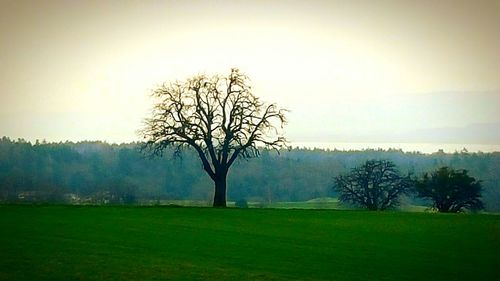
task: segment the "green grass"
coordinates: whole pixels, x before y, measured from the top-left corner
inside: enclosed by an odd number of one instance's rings
[[[346,205],[339,202],[337,198],[327,197],[320,197],[322,198],[317,198],[306,201],[282,202],[268,202],[248,201],[248,208],[261,208],[284,209],[327,209],[338,210],[357,209],[354,207]],[[210,207],[212,204],[211,199],[210,201],[194,200],[163,200],[159,201],[141,202],[142,206],[152,206],[156,205],[167,206],[202,207]],[[413,205],[405,203],[397,207],[397,210],[401,210],[407,212],[430,212],[429,207],[425,206]],[[235,201],[227,201],[227,207],[235,207]]]
[[[263,208],[286,209],[347,209],[339,203],[337,198],[324,197],[322,198],[318,198],[306,201],[290,202],[260,202],[252,201],[248,202],[248,208]],[[163,200],[158,204],[165,206],[174,206],[197,207],[208,207],[212,205],[212,201],[180,200]],[[235,201],[228,201],[227,204],[228,207],[235,207]],[[147,204],[153,205],[157,202],[147,202]]]
[[[141,207],[42,206],[0,206],[0,280],[259,280],[497,280],[500,275],[500,215],[465,215],[414,213],[314,210],[235,209]]]
[[[265,205],[265,207],[283,209],[342,209],[346,208],[341,206],[336,198],[330,198],[324,197],[326,198],[318,198],[306,201],[292,202],[274,202],[270,204]]]

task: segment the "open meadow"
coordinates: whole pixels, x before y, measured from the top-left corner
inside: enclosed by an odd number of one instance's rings
[[[47,206],[2,205],[0,209],[0,280],[399,280],[497,280],[500,275],[500,216],[451,214],[320,210],[181,208],[143,207]]]

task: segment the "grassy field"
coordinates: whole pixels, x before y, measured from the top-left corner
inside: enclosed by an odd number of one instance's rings
[[[354,207],[346,206],[340,203],[337,198],[325,197],[317,198],[306,201],[286,202],[256,202],[252,201],[248,202],[248,208],[261,208],[284,209],[321,209],[342,210],[355,209]],[[212,200],[207,201],[185,200],[163,200],[160,202],[153,201],[147,202],[143,202],[143,205],[150,206],[173,206],[196,207],[210,207],[212,204]],[[412,205],[407,203],[398,207],[398,209],[407,212],[428,212],[430,211],[428,207],[424,206]],[[227,201],[227,207],[235,207],[235,201]]]
[[[306,201],[292,202],[256,202],[252,201],[248,202],[248,208],[262,208],[285,209],[345,209],[345,207],[340,204],[336,198],[325,197],[323,198],[318,198]],[[207,201],[185,200],[163,200],[158,203],[154,201],[144,203],[144,205],[152,205],[159,204],[163,206],[174,206],[197,207],[208,207],[212,206],[212,201],[211,199]],[[228,207],[235,207],[235,201],[228,201],[227,204]]]
[[[500,276],[500,215],[465,215],[414,213],[314,210],[177,208],[140,207],[42,206],[0,206],[0,280],[264,280],[497,280]]]

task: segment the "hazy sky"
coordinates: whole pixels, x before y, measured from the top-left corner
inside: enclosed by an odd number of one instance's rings
[[[139,140],[136,132],[147,115],[152,101],[147,95],[156,85],[202,72],[228,74],[231,67],[238,67],[251,77],[256,95],[267,101],[276,103],[291,110],[286,135],[293,141],[443,141],[433,138],[434,132],[455,132],[457,137],[447,141],[500,143],[500,1],[223,1],[0,1],[0,134],[15,138],[58,140],[104,140],[117,142]]]

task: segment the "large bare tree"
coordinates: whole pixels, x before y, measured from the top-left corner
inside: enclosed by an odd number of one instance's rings
[[[153,91],[153,96],[156,100],[151,117],[145,120],[145,126],[141,132],[145,140],[144,148],[150,153],[161,154],[168,146],[174,146],[178,152],[183,148],[190,146],[197,152],[205,171],[215,183],[215,189],[213,207],[226,207],[227,174],[231,166],[239,157],[248,158],[259,156],[259,148],[264,147],[275,149],[280,149],[286,144],[286,140],[281,134],[281,129],[286,122],[285,114],[286,110],[280,109],[274,104],[266,104],[260,101],[252,92],[249,78],[237,69],[232,69],[228,76],[215,75],[211,76],[203,75],[197,75],[185,81],[165,84]]]

